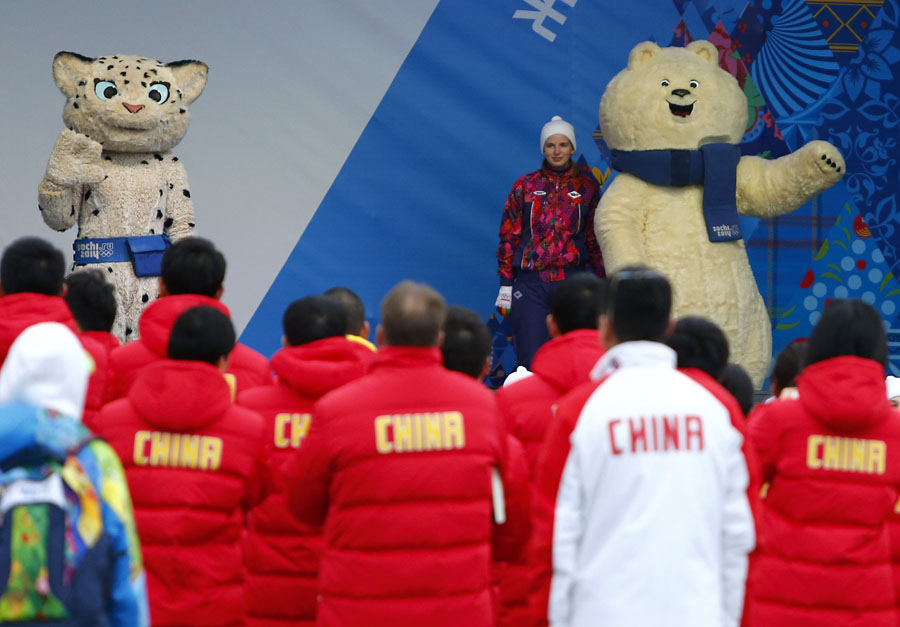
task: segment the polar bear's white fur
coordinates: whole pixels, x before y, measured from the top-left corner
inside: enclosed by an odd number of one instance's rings
[[[208,66],[195,60],[166,63],[145,57],[114,55],[94,59],[62,51],[53,58],[53,73],[56,84],[67,98],[62,117],[68,129],[60,134],[39,187],[39,207],[44,223],[60,232],[78,224],[78,238],[105,238],[167,234],[172,241],[194,233],[195,222],[186,173],[178,158],[169,152],[184,137],[191,117],[187,107],[200,95],[207,81]],[[101,268],[116,290],[118,309],[113,331],[123,341],[137,338],[137,321],[142,311],[158,294],[157,277],[136,277],[129,262],[80,265],[81,269]]]
[[[702,209],[703,185],[676,187],[653,185],[624,172],[616,177],[602,197],[595,216],[595,230],[609,274],[627,265],[645,264],[662,272],[672,281],[674,294],[673,317],[693,314],[706,316],[722,327],[730,341],[732,359],[748,370],[757,387],[764,381],[771,357],[771,324],[750,267],[743,240],[710,243]],[[607,86],[600,105],[601,133],[612,150],[697,150],[706,143],[740,143],[747,123],[747,101],[735,79],[719,67],[717,49],[708,41],[696,41],[684,48],[661,48],[651,42],[641,43],[631,51],[627,67],[614,77]],[[752,156],[742,156],[737,167],[736,201],[739,213],[767,219],[790,212],[839,181],[846,168],[838,149],[824,141],[812,141],[793,153],[772,161]],[[673,105],[691,105],[689,115],[676,115]]]

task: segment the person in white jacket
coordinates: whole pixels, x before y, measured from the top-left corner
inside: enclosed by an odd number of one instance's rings
[[[665,277],[645,269],[627,269],[611,280],[609,305],[600,327],[607,350],[591,374],[594,381],[571,392],[558,406],[557,417],[539,461],[535,530],[550,542],[549,551],[536,551],[550,562],[544,571],[552,576],[546,602],[537,592],[537,608],[553,626],[622,625],[712,626],[740,624],[749,553],[755,545],[754,523],[747,495],[748,467],[741,449],[743,438],[732,422],[735,404],[728,405],[711,380],[677,370],[675,352],[661,342],[669,324],[671,288]]]

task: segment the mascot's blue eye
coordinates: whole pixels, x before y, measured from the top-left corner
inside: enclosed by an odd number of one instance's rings
[[[167,83],[159,82],[151,84],[148,94],[148,97],[152,100],[160,104],[166,102],[169,96],[169,87]]]
[[[110,99],[118,94],[118,90],[115,84],[111,81],[95,80],[95,94],[100,100],[105,101]]]
[[[669,82],[667,79],[663,79],[660,83],[661,86],[664,87],[668,87],[670,83]]]
[[[689,86],[693,89],[695,89],[699,87],[699,82],[695,80],[691,80],[693,81],[690,81]]]

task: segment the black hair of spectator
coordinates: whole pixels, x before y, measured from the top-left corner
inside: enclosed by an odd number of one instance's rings
[[[472,310],[459,306],[451,306],[447,308],[446,320],[444,326],[444,338],[442,349],[444,368],[466,374],[475,379],[479,379],[483,373],[486,362],[492,351],[492,339],[490,331],[484,321]]]
[[[735,363],[728,363],[724,368],[718,380],[721,385],[736,399],[745,417],[748,415],[754,404],[754,385],[749,375],[743,367]]]
[[[336,336],[343,337],[346,333],[346,313],[344,309],[336,300],[323,295],[310,295],[297,300],[291,303],[284,312],[282,320],[283,330],[288,346],[298,346],[322,339]]]
[[[114,286],[106,280],[104,274],[96,270],[87,270],[71,274],[64,280],[67,287],[64,298],[78,326],[81,331],[100,331],[111,332],[116,314],[117,306]]]
[[[381,324],[384,342],[391,346],[406,346],[427,347],[436,346],[446,318],[446,306],[443,297],[430,286],[412,281],[402,281],[390,290],[383,300],[381,310]]]
[[[231,320],[219,310],[208,306],[198,306],[189,309],[179,315],[172,328],[168,345],[168,358],[175,360],[199,361],[217,365],[220,359],[229,355],[235,345],[236,337]]]
[[[700,316],[684,316],[677,321],[671,334],[665,341],[677,354],[677,368],[696,368],[708,374],[717,380],[728,363],[729,353],[729,346],[727,338],[721,328],[712,321]]]
[[[599,317],[604,311],[606,304],[606,296],[607,286],[606,281],[589,272],[582,272],[569,277],[560,283],[550,299],[550,311],[561,334],[580,329],[597,329],[599,325]]]
[[[48,241],[37,237],[22,237],[9,244],[4,251],[0,263],[0,284],[5,294],[26,293],[36,293],[54,296],[59,296],[62,289],[65,272],[65,261],[61,252]]]
[[[217,250],[212,242],[206,239],[197,237],[189,237],[177,241],[165,251],[161,265],[161,279],[169,295],[184,294],[193,294],[216,298],[223,284],[226,270],[226,261],[221,252]]]
[[[807,339],[791,341],[776,357],[770,380],[773,393],[777,397],[784,388],[797,387],[796,378],[802,371],[806,361]]]
[[[346,325],[345,334],[355,335],[359,336],[363,334],[363,328],[365,321],[365,311],[364,304],[360,297],[354,292],[348,288],[340,286],[336,286],[329,289],[322,294],[335,300],[344,308],[346,315]]]
[[[617,342],[638,341],[642,340],[660,342],[664,340],[669,323],[672,295],[670,283],[664,276],[646,267],[640,266],[625,267],[613,275],[609,284],[607,308],[607,316]]]
[[[841,356],[856,356],[873,360],[886,367],[888,352],[886,335],[882,319],[873,306],[859,300],[834,300],[825,307],[811,334],[807,345],[806,366],[831,358]]]

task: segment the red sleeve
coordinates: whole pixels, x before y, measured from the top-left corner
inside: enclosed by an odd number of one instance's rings
[[[294,455],[285,465],[283,475],[283,490],[286,495],[288,509],[300,522],[313,527],[319,527],[324,523],[329,503],[328,497],[331,479],[331,459],[328,447],[329,439],[326,428],[328,420],[321,417],[314,405],[309,431],[302,444]]]
[[[247,493],[243,504],[245,510],[249,510],[263,501],[267,494],[267,486],[272,484],[266,483],[269,478],[267,471],[267,460],[271,458],[271,448],[265,430],[264,422],[259,415],[259,434],[254,462],[254,467],[247,483]]]
[[[786,400],[780,401],[776,400],[766,404],[759,405],[752,411],[748,420],[748,436],[758,460],[760,469],[761,481],[765,483],[770,482],[774,476],[779,450],[780,431],[777,427],[778,420],[776,416],[784,403],[795,403],[800,402],[795,400]]]
[[[760,499],[760,492],[762,484],[759,459],[748,432],[747,421],[735,398],[723,387],[706,373],[694,368],[687,368],[678,370],[696,382],[701,385],[726,407],[730,416],[731,423],[742,435],[742,452],[747,466],[749,479],[747,491],[748,500],[755,520],[757,519]]]
[[[518,559],[531,533],[531,522],[530,518],[531,500],[528,469],[523,448],[520,442],[512,436],[506,435],[507,460],[502,477],[505,499],[506,521],[503,525],[494,524],[494,532],[492,540],[494,560],[511,561]]]
[[[550,587],[553,572],[552,557],[553,530],[556,498],[562,473],[570,451],[570,436],[576,425],[584,405],[602,381],[586,383],[576,387],[558,402],[556,414],[549,426],[538,456],[532,500],[532,532],[529,555],[531,607],[533,615],[540,625],[546,625]]]
[[[522,233],[522,191],[521,178],[514,186],[508,197],[503,211],[499,233],[500,244],[497,252],[498,266],[498,271],[502,284],[511,286],[514,275],[512,266],[515,253],[519,245]]]

